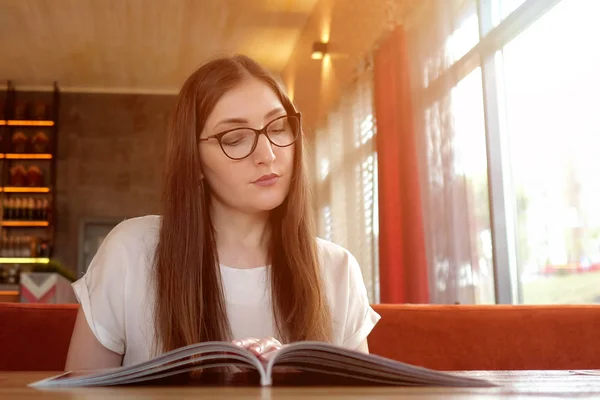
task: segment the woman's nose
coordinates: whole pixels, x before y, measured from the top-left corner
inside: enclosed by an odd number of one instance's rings
[[[263,134],[259,134],[257,144],[254,152],[254,156],[256,163],[269,163],[275,161],[275,155],[273,150],[273,146],[266,136]]]

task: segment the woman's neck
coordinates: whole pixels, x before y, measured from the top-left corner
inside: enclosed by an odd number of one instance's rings
[[[249,268],[267,265],[271,231],[268,212],[249,214],[230,208],[217,201],[213,201],[211,207],[211,218],[214,229],[218,255],[220,263],[227,266],[239,268]]]

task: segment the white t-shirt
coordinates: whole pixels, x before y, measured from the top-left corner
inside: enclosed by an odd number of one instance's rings
[[[160,227],[160,216],[145,216],[124,221],[114,228],[103,242],[84,276],[72,285],[90,327],[99,342],[107,348],[124,356],[123,365],[129,365],[147,360],[151,357],[154,343],[154,324],[153,315],[154,287],[151,281],[153,260]],[[358,263],[348,251],[328,241],[317,239],[319,260],[333,321],[332,343],[352,349],[358,348],[381,317],[370,306],[365,286]],[[264,338],[270,336],[277,337],[272,312],[269,285],[267,281],[267,267],[242,269],[220,266],[228,319],[235,339],[250,337]]]

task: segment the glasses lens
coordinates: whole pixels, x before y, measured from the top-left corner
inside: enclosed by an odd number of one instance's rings
[[[278,146],[283,147],[291,145],[296,139],[300,130],[298,118],[291,116],[287,116],[271,122],[267,128],[267,133],[272,143]]]
[[[246,157],[251,151],[255,138],[255,134],[252,130],[246,129],[239,129],[226,133],[221,139],[221,145],[223,150],[228,157],[237,159]]]

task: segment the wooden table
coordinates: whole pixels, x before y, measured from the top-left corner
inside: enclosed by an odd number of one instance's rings
[[[26,384],[57,374],[53,372],[0,372],[0,399],[108,399],[112,400],[125,399],[210,399],[215,398],[238,399],[281,399],[286,398],[301,399],[305,398],[326,400],[335,399],[389,399],[394,398],[427,400],[428,399],[483,399],[496,398],[500,399],[521,398],[533,399],[538,398],[600,398],[600,371],[581,372],[559,371],[481,371],[463,373],[469,376],[485,378],[494,381],[502,386],[491,388],[436,388],[420,387],[416,388],[396,387],[294,387],[268,388],[242,387],[231,388],[227,387],[168,387],[82,388],[45,391],[28,388]]]

